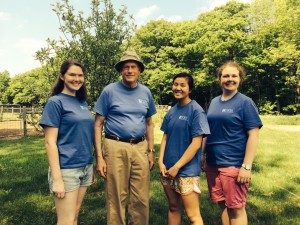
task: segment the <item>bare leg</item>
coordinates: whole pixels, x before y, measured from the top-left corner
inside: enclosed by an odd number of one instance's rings
[[[199,194],[195,192],[193,192],[187,195],[183,195],[181,196],[187,217],[189,218],[190,224],[197,225],[203,225],[203,221],[200,213],[200,209]]]
[[[247,225],[247,214],[244,206],[241,208],[228,209],[227,208],[229,217],[231,224],[232,225]]]
[[[181,199],[179,194],[172,189],[168,187],[164,186],[164,190],[168,199],[169,206],[168,217],[168,225],[180,225],[181,223]]]
[[[78,224],[78,218],[80,209],[84,198],[87,190],[87,187],[80,187],[78,193],[77,201],[76,206],[76,210],[75,219],[73,224],[76,225]]]
[[[54,197],[56,210],[57,214],[57,225],[77,225],[78,216],[81,205],[87,189],[87,187],[82,187],[77,190],[72,192],[68,192],[66,193],[64,198],[60,199],[56,197]]]
[[[230,225],[229,215],[228,214],[228,210],[225,204],[225,201],[220,201],[219,203],[218,201],[219,208],[220,206],[221,214],[222,225]]]

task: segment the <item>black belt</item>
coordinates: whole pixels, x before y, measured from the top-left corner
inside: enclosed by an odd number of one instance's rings
[[[129,143],[134,144],[136,144],[145,140],[145,136],[144,136],[140,138],[135,138],[125,139],[112,135],[105,134],[105,138],[118,141]]]

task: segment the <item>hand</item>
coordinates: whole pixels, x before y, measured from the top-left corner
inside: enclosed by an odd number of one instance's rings
[[[151,152],[148,154],[149,168],[151,172],[154,167],[155,162],[154,159],[154,152]]]
[[[62,179],[58,179],[60,180],[53,180],[53,185],[52,189],[53,193],[54,196],[60,199],[63,199],[65,196],[65,188],[64,183]]]
[[[159,169],[160,173],[163,177],[167,177],[167,171],[165,165],[163,163],[159,163]]]
[[[96,175],[96,170],[94,166],[93,170],[92,183],[93,184],[95,184],[97,180]]]
[[[245,170],[245,169],[241,167],[239,173],[237,180],[237,182],[241,184],[245,183],[249,183],[251,179],[251,170]]]
[[[166,174],[171,178],[175,178],[178,173],[179,169],[176,165],[176,164],[170,168],[167,172]]]
[[[107,168],[105,160],[102,157],[101,159],[97,159],[96,168],[96,170],[97,174],[105,179],[106,179],[107,172]]]

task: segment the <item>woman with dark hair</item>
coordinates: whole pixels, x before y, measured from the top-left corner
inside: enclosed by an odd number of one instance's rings
[[[80,87],[75,93],[76,96],[79,100],[84,101],[86,100],[87,96],[87,91],[85,81],[84,83],[85,70],[84,66],[76,60],[65,60],[61,66],[60,70],[60,74],[57,78],[53,88],[52,91],[51,96],[53,96],[58,94],[62,92],[65,86],[65,82],[63,78],[62,80],[62,77],[68,70],[71,66],[75,66],[80,67],[76,69],[78,69],[81,68],[82,72],[81,76],[83,79],[82,85]]]
[[[158,161],[162,184],[169,203],[168,220],[168,224],[172,225],[181,224],[181,204],[183,204],[187,216],[191,224],[196,225],[203,225],[203,221],[200,212],[199,199],[200,189],[199,185],[200,169],[200,162],[202,138],[210,133],[206,115],[201,106],[195,101],[190,98],[190,94],[194,86],[194,81],[192,76],[186,73],[179,73],[173,79],[173,84],[172,88],[173,94],[178,103],[168,111],[163,121],[161,129],[164,133],[161,143],[159,157]]]
[[[238,88],[244,79],[244,70],[237,62],[229,61],[222,65],[218,72],[218,79],[223,93],[212,100],[208,110],[207,116],[210,127],[211,133],[204,142],[202,161],[202,166],[206,158],[206,164],[205,169],[211,200],[218,203],[221,210],[221,219],[223,225],[247,225],[247,215],[245,210],[247,193],[251,176],[251,171],[252,165],[258,144],[259,134],[259,130],[262,126],[256,105],[250,98],[238,92]]]
[[[89,109],[86,101],[87,93],[85,85],[85,69],[77,60],[66,60],[61,66],[60,71],[52,91],[51,96],[45,105],[40,123],[44,129],[46,150],[49,164],[49,170],[48,177],[50,192],[53,193],[57,215],[57,224],[64,224],[73,225],[77,224],[79,211],[87,189],[93,182],[93,159],[92,155],[94,130],[94,119]]]

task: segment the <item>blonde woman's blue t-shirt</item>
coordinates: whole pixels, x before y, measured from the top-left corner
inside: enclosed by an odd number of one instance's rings
[[[206,160],[208,164],[219,166],[241,166],[245,157],[246,144],[248,137],[247,133],[250,129],[262,127],[262,122],[259,116],[257,107],[253,101],[248,97],[238,92],[234,97],[227,101],[222,101],[220,96],[213,99],[208,109],[207,116],[211,132],[211,135],[207,137],[206,144]]]
[[[60,94],[50,97],[45,105],[40,123],[41,126],[48,126],[58,128],[57,146],[59,153],[60,168],[76,168],[85,166],[93,162],[92,153],[94,138],[94,119],[88,108],[88,104],[84,101],[79,101],[76,97],[60,93]]]

